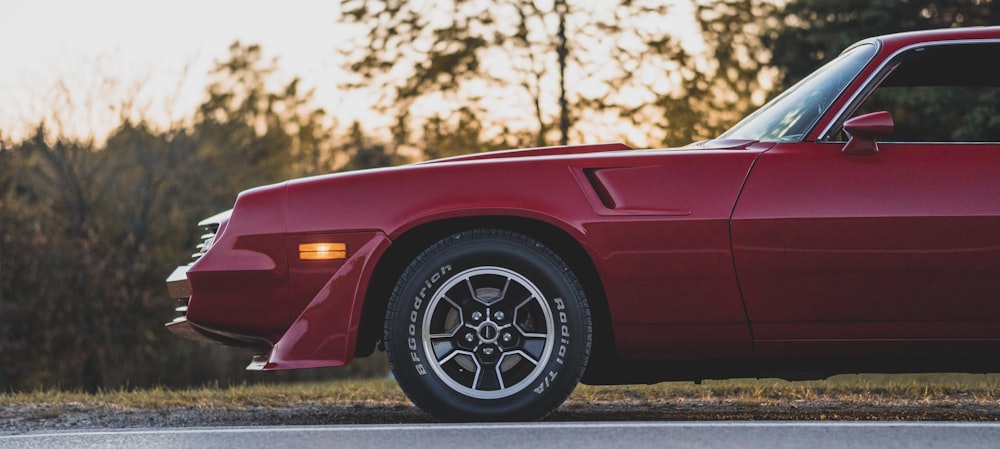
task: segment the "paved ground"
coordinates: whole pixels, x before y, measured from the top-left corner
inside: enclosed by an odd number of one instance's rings
[[[856,448],[959,449],[994,448],[1000,439],[1000,423],[968,423],[746,422],[652,422],[488,424],[439,424],[248,427],[106,431],[82,431],[0,436],[0,446],[9,449],[115,448],[130,447],[159,448],[176,447],[265,449],[274,447],[319,448],[401,447],[415,449],[436,449],[480,447],[576,449],[627,447],[631,449],[656,448],[707,448],[736,447],[748,449],[825,448]]]
[[[0,408],[0,436],[30,432],[88,429],[119,429],[218,426],[269,426],[422,423],[435,422],[431,417],[409,405],[386,405],[360,402],[335,406],[313,403],[301,403],[286,407],[208,408],[187,407],[152,410],[111,407],[92,407],[76,404],[6,407]],[[756,404],[716,400],[682,399],[654,403],[604,402],[593,403],[569,402],[546,418],[546,422],[597,421],[633,421],[805,420],[950,421],[1000,421],[1000,402],[950,400],[937,402],[916,400],[886,404],[826,401],[787,401]]]

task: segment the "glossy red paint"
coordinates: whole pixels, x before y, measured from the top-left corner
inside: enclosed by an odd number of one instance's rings
[[[799,346],[804,354],[822,355],[811,342],[824,341],[831,354],[893,355],[906,340],[952,339],[954,345],[939,345],[942,357],[966,340],[1000,340],[1000,275],[1000,219],[1000,177],[1000,145],[924,144],[880,143],[880,153],[866,156],[843,154],[839,143],[780,144],[758,159],[733,215],[733,253],[760,352],[768,352],[772,342],[783,342],[781,353],[787,354],[790,346]]]
[[[720,348],[749,358],[750,336],[733,269],[728,236],[728,219],[742,182],[761,148],[724,152],[667,150],[603,154],[597,157],[554,159],[517,158],[488,163],[476,161],[426,165],[309,179],[288,184],[290,212],[289,233],[301,233],[324,226],[346,230],[381,229],[393,240],[419,225],[466,217],[518,217],[548,223],[575,237],[591,255],[609,296],[621,299],[611,304],[611,317],[617,327],[637,326],[644,329],[635,339],[623,338],[615,345],[626,354],[636,348],[658,349],[697,358]],[[646,200],[641,208],[629,203],[604,204],[596,190],[601,187],[632,198],[644,187],[661,193]],[[712,326],[718,336],[711,341],[703,339],[697,325]],[[525,173],[524,178],[498,177],[497,173]],[[713,157],[713,164],[703,164],[705,157]],[[687,338],[660,338],[680,334]],[[347,216],[341,210],[358,211]]]
[[[244,192],[208,251],[186,270],[186,284],[171,291],[190,292],[185,318],[170,326],[178,334],[252,347],[262,353],[251,367],[266,370],[342,365],[354,358],[367,299],[388,286],[372,285],[379,270],[404,264],[421,248],[399,249],[400,242],[438,227],[456,231],[471,218],[477,225],[556,232],[587,257],[572,263],[594,269],[589,296],[606,310],[611,351],[602,362],[627,361],[691,362],[677,378],[743,376],[779,372],[876,370],[955,368],[932,360],[1000,354],[1000,204],[1000,143],[878,143],[878,151],[845,151],[846,141],[837,137],[860,103],[906,53],[936,46],[1000,42],[1000,27],[899,34],[862,41],[872,55],[806,130],[789,138],[717,140],[673,150],[632,150],[620,144],[546,148],[470,155],[408,166],[306,178]],[[298,244],[328,241],[346,243],[349,257],[331,261],[298,261]],[[872,143],[893,125],[887,112],[853,129]],[[878,364],[898,357],[915,363],[892,366]],[[674,376],[652,373],[650,380]]]
[[[885,111],[880,111],[850,119],[844,123],[844,131],[852,136],[842,149],[843,153],[861,155],[878,153],[878,146],[876,140],[890,136],[895,129],[891,115]]]
[[[260,369],[268,370],[336,366],[350,362],[353,358],[361,309],[361,303],[367,283],[371,278],[372,255],[385,250],[390,243],[383,234],[370,234],[358,239],[352,239],[348,236],[338,236],[349,242],[358,241],[357,247],[348,242],[349,251],[354,255],[331,274],[319,290],[305,289],[306,297],[315,292],[308,304],[280,339],[275,344],[269,359]]]
[[[273,341],[283,333],[298,314],[295,309],[273,306],[288,300],[288,264],[285,246],[286,225],[283,211],[285,207],[285,193],[283,188],[259,188],[242,193],[237,202],[238,209],[215,240],[212,248],[186,273],[193,293],[188,303],[186,319],[207,329],[244,335]],[[247,204],[267,204],[266,208],[241,206]]]

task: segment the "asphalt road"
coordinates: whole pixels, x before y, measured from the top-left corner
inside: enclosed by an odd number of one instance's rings
[[[348,448],[377,447],[414,449],[479,448],[529,449],[648,448],[723,448],[772,449],[795,448],[822,449],[866,448],[949,449],[996,448],[1000,442],[1000,423],[941,423],[911,422],[907,423],[817,422],[621,422],[603,423],[447,424],[435,424],[260,427],[61,432],[0,436],[0,447],[5,449],[120,448],[212,448],[271,449],[275,447],[316,448]]]

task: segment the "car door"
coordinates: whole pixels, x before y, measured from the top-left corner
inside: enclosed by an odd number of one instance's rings
[[[1000,121],[1000,89],[995,76],[1000,49],[996,44],[954,44],[911,49],[886,66],[881,83],[854,110],[853,117],[872,111],[887,111],[895,119],[894,132],[872,152],[846,153],[844,140],[835,135],[818,142],[780,143],[758,158],[734,210],[732,228],[735,263],[755,341],[755,354],[762,356],[953,355],[1000,352]]]

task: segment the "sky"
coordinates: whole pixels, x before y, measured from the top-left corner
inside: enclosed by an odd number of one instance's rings
[[[370,99],[360,99],[337,88],[347,77],[336,49],[352,32],[347,26],[339,23],[339,0],[173,0],[169,1],[121,0],[0,0],[0,138],[17,140],[32,132],[34,126],[44,119],[48,128],[58,134],[103,139],[125,114],[135,119],[137,115],[162,128],[186,120],[203,100],[213,62],[226,60],[230,44],[237,40],[245,44],[260,44],[265,58],[278,58],[277,81],[283,83],[299,76],[305,89],[315,89],[315,104],[345,122]],[[675,1],[676,11],[689,10],[690,2]],[[693,21],[684,21],[681,26],[693,26]]]
[[[0,4],[0,132],[15,138],[26,132],[44,115],[60,114],[69,115],[64,126],[73,133],[96,133],[119,112],[120,97],[134,92],[140,101],[129,109],[140,111],[154,122],[167,123],[190,114],[201,100],[213,62],[226,59],[231,42],[260,43],[266,57],[278,57],[279,76],[286,81],[297,75],[303,79],[305,87],[316,88],[316,102],[335,107],[344,100],[336,85],[343,73],[334,46],[346,32],[338,23],[340,1],[188,0],[154,1],[134,0],[3,0]]]

